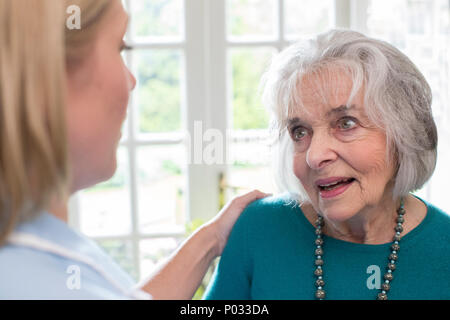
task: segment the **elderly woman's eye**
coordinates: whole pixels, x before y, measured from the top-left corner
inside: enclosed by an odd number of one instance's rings
[[[293,140],[298,141],[304,138],[308,133],[306,129],[302,127],[298,127],[296,128],[295,128],[291,131],[291,135]]]
[[[357,124],[355,120],[351,118],[346,117],[339,120],[337,124],[340,129],[347,130],[354,128]]]

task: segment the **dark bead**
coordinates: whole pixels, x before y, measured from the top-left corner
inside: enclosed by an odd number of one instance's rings
[[[318,266],[322,266],[324,262],[323,261],[322,259],[316,259],[315,261],[315,265]]]
[[[315,243],[317,245],[323,245],[323,239],[319,239],[321,238],[317,239],[316,238]]]
[[[390,284],[388,283],[383,283],[381,286],[382,290],[387,291],[391,290],[390,289]]]
[[[393,278],[393,274],[388,272],[389,273],[385,273],[384,278],[386,280],[392,281],[394,277]]]
[[[317,276],[322,276],[323,274],[323,270],[320,268],[316,268],[314,272],[314,275]]]
[[[400,232],[404,231],[403,230],[403,227],[399,225],[398,224],[395,228],[395,231]]]
[[[391,253],[389,256],[389,260],[397,261],[396,260],[398,259],[398,255],[394,253]]]
[[[396,234],[395,236],[394,234],[394,241],[400,241],[401,240],[401,236]]]
[[[400,216],[398,217],[397,218],[397,223],[403,223],[404,222],[404,218]]]
[[[396,269],[396,265],[392,263],[388,263],[388,269],[392,271],[394,271]]]
[[[399,245],[394,243],[394,244],[391,245],[391,249],[398,252],[400,248],[400,246]]]
[[[321,226],[320,227],[324,226],[324,222],[322,218],[321,220],[320,218],[315,221],[315,226],[317,227]]]
[[[323,255],[323,249],[319,248],[318,247],[315,251],[315,255]]]
[[[323,279],[317,279],[315,283],[316,286],[318,287],[322,287],[326,284],[325,283]]]
[[[322,233],[322,229],[321,228],[317,228],[315,231],[316,236],[317,235],[321,235]]]
[[[383,293],[379,293],[377,297],[377,300],[388,300],[387,294]]]
[[[406,210],[404,208],[400,207],[397,211],[397,213],[402,215],[406,213]]]
[[[324,299],[325,297],[325,291],[320,289],[318,289],[315,294],[315,297],[318,299]]]

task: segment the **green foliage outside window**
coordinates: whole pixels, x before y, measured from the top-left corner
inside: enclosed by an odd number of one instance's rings
[[[139,128],[141,132],[167,132],[176,131],[181,128],[181,110],[180,88],[179,84],[180,80],[180,56],[179,52],[171,50],[155,50],[153,51],[139,51],[138,56],[139,63],[137,71],[138,75],[139,89]]]
[[[233,90],[233,125],[234,129],[246,130],[249,129],[264,129],[268,127],[269,118],[267,110],[262,106],[259,89],[260,78],[270,60],[270,51],[262,50],[251,50],[240,49],[232,51],[232,68],[233,82],[232,86]]]

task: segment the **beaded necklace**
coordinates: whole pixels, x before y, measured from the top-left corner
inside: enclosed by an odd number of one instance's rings
[[[391,287],[391,283],[393,279],[393,273],[396,268],[396,262],[398,259],[398,252],[400,248],[399,242],[401,238],[400,236],[403,230],[404,216],[406,212],[404,208],[404,199],[401,198],[400,206],[397,210],[397,216],[396,221],[397,223],[394,229],[395,233],[390,249],[391,249],[388,259],[387,271],[384,275],[384,282],[381,286],[380,291],[377,296],[377,300],[387,300],[388,296],[387,295]],[[315,298],[321,300],[325,299],[325,292],[324,288],[325,282],[323,278],[323,267],[324,262],[322,257],[324,252],[323,249],[324,240],[322,236],[322,229],[324,225],[324,219],[320,214],[315,222],[315,233],[317,237],[315,241],[316,248],[315,251],[315,268],[314,274],[316,277],[315,285],[316,287]]]

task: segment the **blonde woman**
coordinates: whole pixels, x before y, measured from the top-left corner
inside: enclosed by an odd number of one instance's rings
[[[0,0],[0,270],[0,299],[126,299],[141,298],[170,299],[188,299],[192,297],[213,258],[221,254],[233,224],[247,204],[266,195],[256,190],[232,201],[211,221],[189,238],[157,273],[142,284],[137,285],[95,244],[67,226],[67,200],[70,194],[110,178],[116,169],[116,149],[121,135],[120,130],[125,117],[129,93],[135,86],[136,80],[124,64],[120,52],[124,48],[123,37],[126,30],[128,17],[119,0],[73,0],[67,1],[41,0],[37,1],[15,0]],[[81,10],[81,30],[65,28],[66,10],[69,5],[77,5]],[[80,278],[75,282],[69,277],[76,273]]]

